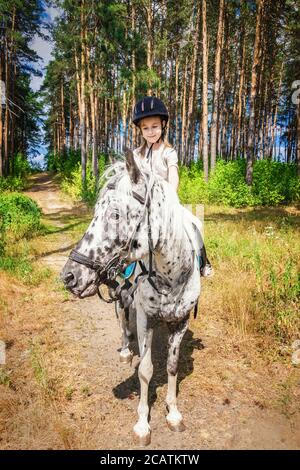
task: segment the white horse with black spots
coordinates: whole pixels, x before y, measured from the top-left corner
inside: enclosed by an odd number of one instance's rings
[[[167,369],[168,375],[168,388],[166,400],[168,411],[166,419],[169,427],[176,432],[185,430],[182,416],[177,407],[176,387],[180,345],[187,328],[191,309],[196,308],[200,292],[200,277],[197,256],[199,249],[199,233],[185,209],[180,205],[176,192],[168,182],[137,165],[131,151],[126,151],[126,162],[120,162],[113,165],[106,174],[106,182],[100,193],[95,209],[94,217],[84,236],[71,253],[61,275],[66,287],[77,296],[82,298],[96,294],[101,284],[107,284],[112,300],[117,300],[122,329],[122,342],[121,359],[124,363],[132,358],[129,348],[129,333],[125,313],[126,306],[135,310],[140,358],[138,373],[141,388],[138,410],[138,420],[134,427],[135,435],[141,445],[149,445],[151,431],[149,423],[148,388],[153,372],[151,356],[151,348],[153,328],[158,321],[165,321],[169,330]],[[135,281],[128,292],[121,280],[120,275],[126,265],[139,260]]]

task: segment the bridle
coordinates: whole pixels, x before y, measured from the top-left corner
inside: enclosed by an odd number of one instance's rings
[[[156,273],[153,269],[153,258],[154,250],[151,230],[150,217],[151,194],[155,182],[153,174],[151,174],[145,197],[133,191],[132,195],[139,203],[143,205],[143,209],[131,236],[125,245],[121,249],[119,253],[109,260],[105,267],[101,269],[101,265],[98,261],[94,261],[74,249],[70,254],[69,259],[85,266],[96,272],[97,293],[100,299],[108,303],[121,301],[122,307],[127,308],[133,300],[134,293],[138,285],[139,277],[144,276],[159,295],[165,295],[165,293],[159,290],[154,280]],[[135,278],[132,285],[127,279],[122,286],[116,279],[119,274],[120,275],[128,263],[128,256],[131,251],[137,229],[144,217],[146,210],[148,221],[148,243],[149,257],[148,270],[142,259],[138,261],[141,271]],[[180,292],[183,292],[193,267],[191,266],[184,274],[184,281],[180,288]],[[100,288],[101,284],[105,284],[108,288],[110,299],[104,298]],[[112,190],[116,189],[115,183],[108,183],[105,189]],[[198,301],[194,308],[194,317],[196,318],[198,306]],[[127,290],[127,301],[122,294],[123,290]],[[164,282],[169,290],[173,287],[165,281]],[[191,239],[187,233],[190,243],[192,244]],[[114,296],[110,291],[114,290]]]
[[[154,178],[151,173],[145,197],[144,197],[134,191],[133,190],[132,195],[143,207],[141,214],[131,235],[124,246],[120,249],[119,253],[109,260],[105,267],[103,269],[99,262],[92,260],[75,249],[72,250],[69,256],[69,259],[83,265],[96,272],[97,276],[96,281],[98,285],[97,292],[101,299],[109,303],[119,300],[121,287],[116,280],[116,278],[124,269],[128,263],[128,256],[132,250],[135,235],[139,226],[143,219],[147,210],[148,220],[148,234],[149,256],[149,269],[147,272],[149,278],[155,274],[152,269],[153,246],[152,241],[150,221],[150,208],[151,194],[154,184]],[[105,299],[102,294],[100,288],[101,284],[104,284],[113,289],[118,293],[114,297],[109,293],[111,299]],[[117,186],[113,183],[108,183],[106,187],[107,190],[115,190]],[[142,267],[142,270],[145,274],[145,270]]]

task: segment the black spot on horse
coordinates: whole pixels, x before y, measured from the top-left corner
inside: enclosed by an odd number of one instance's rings
[[[141,244],[136,240],[134,240],[133,244],[133,248],[137,249],[141,247]]]
[[[94,235],[92,233],[88,233],[88,232],[84,235],[84,239],[88,242],[89,245],[91,243],[94,238]]]
[[[149,297],[150,302],[151,301],[154,301],[155,300],[154,297],[150,296],[152,297]]]

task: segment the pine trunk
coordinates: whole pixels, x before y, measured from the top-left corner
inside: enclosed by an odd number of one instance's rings
[[[247,185],[252,185],[253,177],[253,172],[255,137],[256,123],[255,119],[256,99],[257,95],[258,75],[258,71],[260,59],[261,39],[262,16],[263,12],[263,6],[264,0],[257,0],[257,5],[256,28],[255,34],[254,53],[252,69],[251,81],[250,102],[250,113],[248,130],[247,149],[247,158],[246,181]]]
[[[2,52],[0,49],[0,177],[4,176],[3,175],[3,167],[2,148],[3,126],[2,119],[2,102],[5,102],[5,96],[4,94],[5,92],[2,81]]]
[[[297,107],[296,134],[296,154],[297,172],[299,178],[300,176],[300,102],[298,101]]]
[[[186,148],[185,150],[186,136],[186,105],[187,83],[187,79],[188,61],[188,57],[186,57],[185,64],[183,81],[182,88],[182,114],[181,121],[182,125],[181,132],[181,162],[185,164],[185,154]]]
[[[220,0],[219,13],[218,27],[217,38],[216,57],[215,70],[215,80],[214,93],[213,108],[211,128],[211,170],[214,170],[216,164],[217,138],[218,106],[219,108],[220,82],[221,58],[222,41],[224,25],[224,0]]]
[[[203,87],[202,104],[203,108],[202,115],[202,123],[203,145],[203,154],[204,174],[204,178],[207,183],[209,175],[208,154],[208,54],[207,35],[206,12],[206,0],[202,0],[202,23],[203,45]]]
[[[187,156],[186,160],[188,165],[192,159],[193,161],[194,155],[193,139],[194,135],[194,120],[193,122],[194,114],[195,99],[196,81],[196,74],[198,58],[199,40],[200,18],[201,18],[200,11],[200,4],[198,4],[196,23],[196,27],[194,35],[194,41],[193,54],[192,65],[190,86],[189,95],[188,111],[187,124],[187,139],[186,148]]]

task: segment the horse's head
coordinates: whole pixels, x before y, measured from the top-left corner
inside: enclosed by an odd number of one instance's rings
[[[97,291],[99,284],[104,283],[109,285],[117,273],[121,272],[127,264],[143,257],[148,251],[148,233],[147,206],[149,201],[152,182],[152,178],[141,173],[135,161],[131,151],[126,151],[126,164],[120,163],[113,165],[110,171],[114,169],[114,174],[110,176],[101,193],[95,208],[94,217],[83,237],[72,252],[61,273],[61,277],[66,287],[81,298],[94,295]],[[154,229],[153,237],[157,237]]]

